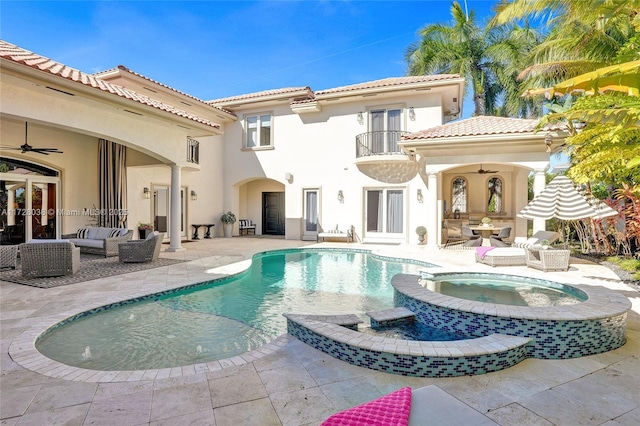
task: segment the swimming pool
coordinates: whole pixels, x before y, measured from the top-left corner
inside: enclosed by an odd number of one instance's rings
[[[104,307],[77,315],[56,325],[37,339],[36,347],[43,355],[65,364],[95,370],[141,370],[195,364],[232,357],[259,347],[286,332],[286,321],[281,314],[287,312],[301,312],[313,314],[330,314],[361,313],[393,307],[393,289],[389,281],[398,273],[417,273],[431,264],[376,256],[366,251],[322,249],[292,249],[261,253],[254,256],[251,267],[243,273],[177,291]]]

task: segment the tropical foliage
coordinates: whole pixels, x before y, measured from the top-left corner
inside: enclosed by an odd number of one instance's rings
[[[451,8],[452,21],[449,25],[443,24],[430,24],[419,30],[421,40],[408,48],[405,55],[410,75],[449,73],[459,74],[466,78],[473,93],[474,115],[491,115],[532,116],[540,113],[540,109],[529,99],[521,98],[522,89],[516,79],[519,72],[525,64],[521,62],[541,40],[536,31],[529,27],[512,24],[490,29],[483,29],[477,24],[474,12],[465,12],[457,1],[453,1]]]

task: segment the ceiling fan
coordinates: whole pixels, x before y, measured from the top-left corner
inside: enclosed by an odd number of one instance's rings
[[[470,172],[468,173],[486,174],[496,173],[498,172],[497,170],[493,170],[483,169],[483,167],[481,163],[481,168],[474,172]]]
[[[26,121],[25,126],[25,143],[19,147],[3,147],[2,149],[20,150],[23,153],[29,152],[33,152],[45,155],[49,155],[51,153],[64,153],[56,148],[35,148],[28,144],[28,124]]]

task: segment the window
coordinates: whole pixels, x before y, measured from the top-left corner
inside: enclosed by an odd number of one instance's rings
[[[367,218],[366,220],[367,232],[392,233],[404,233],[404,191],[401,189],[387,189],[385,190],[366,190],[366,206]]]
[[[457,210],[462,213],[467,213],[467,182],[465,178],[457,177],[452,182],[452,211]]]
[[[497,177],[491,177],[488,182],[488,203],[487,212],[492,213],[498,213],[502,212],[502,191],[503,187],[502,180]]]
[[[272,118],[271,114],[262,114],[258,115],[248,116],[245,119],[245,148],[255,148],[272,146]]]
[[[198,164],[199,164],[199,141],[196,140],[191,138],[187,138],[188,143],[187,156],[187,161],[191,163]]]
[[[401,152],[397,144],[400,139],[402,128],[402,108],[397,108],[389,109],[383,108],[370,110],[370,130],[372,134],[372,153],[375,154]]]

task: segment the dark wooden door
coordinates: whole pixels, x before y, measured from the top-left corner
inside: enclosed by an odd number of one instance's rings
[[[276,235],[285,235],[285,192],[263,192],[263,234]]]

